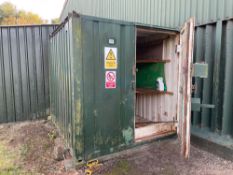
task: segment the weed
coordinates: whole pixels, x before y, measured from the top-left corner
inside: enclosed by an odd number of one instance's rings
[[[54,141],[56,139],[57,135],[57,134],[56,130],[53,130],[49,132],[48,135],[49,139],[52,141]]]
[[[25,158],[29,150],[29,148],[28,144],[23,144],[23,145],[20,149],[21,156],[24,158]]]
[[[120,160],[113,168],[111,171],[112,172],[110,172],[105,175],[120,175],[118,174],[125,175],[130,174],[131,171],[132,173],[133,169],[130,164],[127,160]],[[134,172],[133,174],[135,174]]]

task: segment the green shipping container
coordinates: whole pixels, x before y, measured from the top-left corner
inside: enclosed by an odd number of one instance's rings
[[[89,160],[94,158],[126,149],[138,144],[170,135],[178,134],[181,146],[182,153],[185,157],[189,157],[191,90],[191,72],[193,41],[194,22],[192,19],[186,23],[180,32],[178,31],[138,25],[133,23],[128,23],[85,16],[73,13],[52,33],[50,41],[50,66],[51,114],[64,135],[68,146],[72,148],[73,152],[78,160]],[[163,80],[162,84],[167,86],[166,90],[157,89],[155,78],[153,86],[147,87],[143,87],[144,82],[142,82],[140,87],[136,87],[136,81],[145,81],[142,76],[146,71],[147,66],[143,66],[143,74],[141,74],[141,70],[142,64],[146,65],[157,64],[156,76],[163,75]],[[151,67],[149,72],[153,73]]]

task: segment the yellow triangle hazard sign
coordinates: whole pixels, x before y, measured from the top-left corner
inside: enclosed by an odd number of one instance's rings
[[[117,48],[113,48],[105,47],[104,51],[105,50],[104,56],[105,62],[105,69],[117,69],[117,58],[118,60],[117,55]]]
[[[114,53],[112,49],[111,48],[106,58],[106,60],[116,60],[115,54]]]

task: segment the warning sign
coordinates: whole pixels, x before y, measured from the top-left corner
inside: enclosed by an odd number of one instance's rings
[[[105,47],[105,69],[117,69],[117,48],[115,48]]]
[[[116,88],[116,71],[106,71],[105,76],[105,88],[108,89],[112,89]]]

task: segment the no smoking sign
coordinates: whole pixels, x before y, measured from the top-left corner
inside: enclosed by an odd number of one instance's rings
[[[105,88],[108,89],[112,89],[116,88],[116,71],[106,71],[105,74]]]

